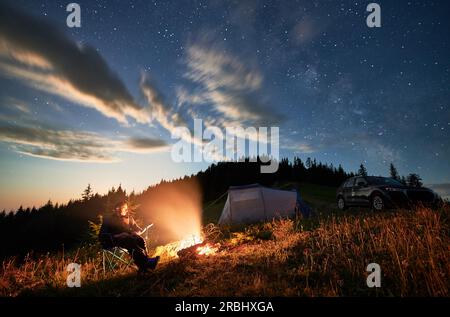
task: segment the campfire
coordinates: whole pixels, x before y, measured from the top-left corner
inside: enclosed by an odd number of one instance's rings
[[[219,245],[203,241],[205,240],[199,235],[193,235],[186,238],[166,245],[157,247],[155,255],[164,255],[170,258],[173,258],[189,256],[209,256],[213,255],[217,253],[219,249]]]
[[[197,256],[209,256],[214,255],[217,251],[218,253],[219,246],[216,244],[214,245],[210,243],[206,242],[201,242],[203,243],[196,244],[178,251],[177,254],[180,257],[185,257],[190,256],[188,257]]]
[[[199,246],[198,246],[196,250],[199,255],[206,255],[206,256],[215,254],[217,252],[218,248],[215,246],[209,245],[211,244],[205,244],[207,245]]]

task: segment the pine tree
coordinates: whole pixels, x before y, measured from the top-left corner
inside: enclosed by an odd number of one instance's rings
[[[312,166],[312,162],[310,157],[308,157],[306,161],[306,166],[309,170]]]
[[[397,170],[393,164],[392,162],[390,165],[390,177],[396,180],[400,180],[400,178],[399,174]]]
[[[361,163],[358,171],[358,175],[363,176],[367,176],[367,170],[363,164]]]
[[[83,191],[82,196],[83,201],[88,201],[93,196],[92,189],[90,184],[88,184],[87,188]]]
[[[415,187],[422,187],[423,183],[421,178],[418,174],[412,173],[410,174],[409,174],[407,178],[407,182],[408,186]]]
[[[407,181],[405,177],[406,176],[401,176],[400,182],[404,185],[407,185]]]

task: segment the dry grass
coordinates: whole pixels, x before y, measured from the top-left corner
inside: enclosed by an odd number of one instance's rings
[[[393,213],[335,216],[319,219],[309,224],[303,221],[283,220],[252,226],[241,232],[220,231],[213,227],[208,227],[209,235],[221,243],[221,251],[213,256],[179,259],[164,263],[154,272],[146,276],[137,276],[134,269],[112,272],[103,277],[101,262],[101,255],[95,247],[83,248],[69,255],[47,255],[37,259],[28,258],[20,265],[11,260],[4,261],[0,274],[0,296],[30,295],[133,296],[355,296],[449,296],[450,252],[450,225],[449,220],[450,208],[446,206],[437,211],[422,208],[414,211],[401,211]],[[69,262],[82,263],[82,288],[70,289],[65,286],[66,275],[65,268]],[[382,288],[371,289],[366,286],[366,266],[372,262],[379,263],[382,271]]]

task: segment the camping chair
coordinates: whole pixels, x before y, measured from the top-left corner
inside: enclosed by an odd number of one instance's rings
[[[103,272],[105,276],[107,270],[110,271],[115,270],[121,264],[125,264],[124,270],[134,263],[133,260],[133,254],[129,254],[127,250],[123,248],[118,247],[113,244],[111,236],[108,234],[104,234],[111,243],[103,246],[102,253]],[[148,229],[152,227],[153,223],[147,226],[142,234],[145,234],[144,238],[146,242],[148,239]],[[145,251],[147,255],[147,249]],[[145,247],[147,248],[147,243]]]
[[[129,267],[133,262],[133,257],[131,253],[130,255],[126,249],[115,246],[113,242],[110,234],[101,234],[105,239],[101,242],[102,248],[102,262],[103,272],[105,276],[107,270],[110,271],[114,270],[119,267],[120,264],[125,264],[125,269]]]
[[[126,269],[133,264],[133,259],[132,254],[130,255],[125,249],[118,247],[113,247],[109,249],[102,249],[103,257],[102,255],[103,261],[103,272],[105,275],[107,270],[110,271],[115,270],[120,264],[124,264]]]

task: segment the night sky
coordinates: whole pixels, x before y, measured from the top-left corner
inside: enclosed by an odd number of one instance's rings
[[[78,1],[81,7],[81,28],[66,27],[66,5],[71,1],[13,1],[0,8],[0,208],[16,208],[20,205],[39,205],[49,200],[63,202],[79,196],[89,182],[99,193],[119,184],[129,190],[141,190],[163,178],[168,179],[193,173],[206,167],[209,163],[174,163],[170,158],[171,130],[180,125],[192,126],[194,118],[203,118],[205,126],[279,126],[281,156],[315,157],[319,161],[342,165],[346,170],[356,171],[363,162],[371,175],[387,175],[392,161],[401,174],[418,173],[427,185],[434,184],[443,193],[450,190],[450,48],[449,44],[450,6],[447,1],[380,1],[382,28],[368,28],[366,22],[368,1]]]

